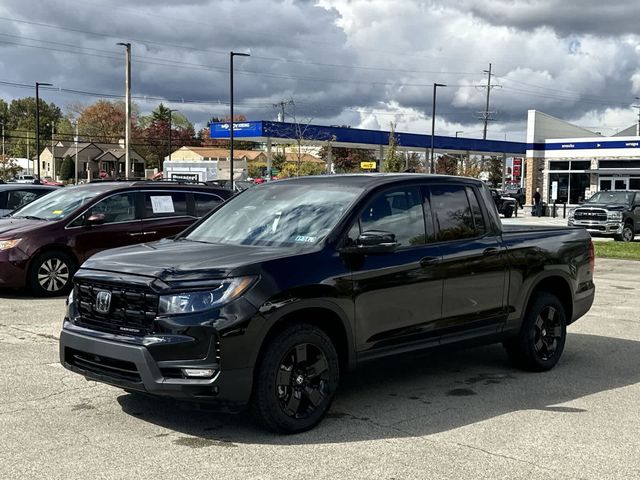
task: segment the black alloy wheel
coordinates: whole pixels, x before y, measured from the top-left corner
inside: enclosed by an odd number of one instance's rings
[[[544,371],[549,370],[557,364],[563,352],[566,340],[566,315],[563,305],[556,296],[547,292],[538,292],[533,294],[525,313],[520,332],[517,336],[504,342],[508,356],[515,365],[523,369],[531,371]]]
[[[328,393],[329,373],[329,365],[325,355],[317,346],[307,343],[296,345],[287,352],[281,361],[276,379],[276,389],[280,406],[287,416],[297,419],[304,419],[310,417],[323,402]]]
[[[72,286],[72,278],[76,268],[76,262],[70,256],[63,252],[57,251],[50,251],[37,256],[33,261],[29,273],[29,286],[33,293],[38,296],[50,297],[69,293]]]
[[[278,433],[296,433],[308,430],[320,422],[329,409],[339,382],[339,362],[336,350],[331,340],[325,332],[316,326],[308,324],[292,324],[268,339],[257,365],[251,407],[256,418],[267,428]]]

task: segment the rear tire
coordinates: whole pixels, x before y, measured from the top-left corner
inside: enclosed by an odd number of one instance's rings
[[[275,432],[289,434],[302,432],[311,429],[321,421],[329,409],[339,382],[339,362],[336,350],[331,340],[323,330],[305,323],[287,327],[269,340],[257,367],[251,408],[254,415],[266,428]]]
[[[36,256],[32,263],[29,272],[29,287],[34,295],[42,297],[50,297],[68,294],[72,287],[72,279],[74,274],[77,269],[75,259],[64,252],[60,251],[49,251]]]
[[[566,316],[564,308],[558,298],[552,294],[545,292],[539,292],[534,294],[527,309],[520,332],[517,337],[509,340],[504,343],[509,358],[517,367],[530,371],[547,371],[554,367],[561,357],[566,341]]]

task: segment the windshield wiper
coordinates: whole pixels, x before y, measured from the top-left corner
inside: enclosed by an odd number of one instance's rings
[[[22,216],[15,216],[15,215],[11,217],[14,218],[21,218],[33,220],[40,220],[47,221],[48,219],[40,217],[30,215]]]

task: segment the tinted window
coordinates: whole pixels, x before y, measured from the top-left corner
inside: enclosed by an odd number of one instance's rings
[[[6,208],[12,210],[19,208],[26,204],[31,202],[39,196],[38,193],[32,191],[16,190],[9,190],[7,193],[7,197]]]
[[[442,241],[473,237],[477,234],[474,222],[474,215],[466,193],[466,189],[462,186],[436,185],[431,188],[431,198],[435,219],[436,226],[438,231],[437,236],[438,240]]]
[[[216,195],[199,193],[194,193],[195,207],[195,214],[197,217],[201,217],[205,215],[214,208],[218,206],[222,201],[222,199]]]
[[[145,210],[145,218],[151,217],[155,218],[160,217],[183,216],[188,215],[187,210],[186,194],[183,192],[168,192],[161,191],[157,192],[144,192]]]
[[[135,194],[131,192],[113,195],[99,202],[92,207],[89,212],[89,215],[98,214],[103,214],[105,217],[105,223],[110,223],[123,222],[135,220]]]
[[[474,190],[470,187],[466,187],[467,194],[470,204],[474,222],[475,233],[478,235],[483,234],[486,230],[485,223],[477,196]]]
[[[380,230],[390,232],[396,235],[396,241],[402,246],[425,244],[425,229],[421,195],[418,187],[410,187],[388,191],[377,195],[366,207],[360,217],[361,230],[365,232],[371,230]]]

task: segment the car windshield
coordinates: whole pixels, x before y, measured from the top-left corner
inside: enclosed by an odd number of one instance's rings
[[[58,190],[43,196],[13,213],[11,217],[18,218],[25,218],[49,220],[57,220],[65,218],[81,206],[85,204],[91,199],[102,192],[98,189],[78,188],[71,187]]]
[[[614,191],[601,191],[593,195],[587,202],[588,203],[615,204],[630,204],[633,199],[635,194],[634,192]]]
[[[301,184],[285,182],[274,182],[249,189],[226,203],[218,210],[199,225],[184,238],[188,240],[210,243],[234,245],[253,245],[282,247],[295,245],[302,246],[311,246],[317,244],[327,236],[361,193],[362,189],[320,183],[316,184],[307,183]]]

